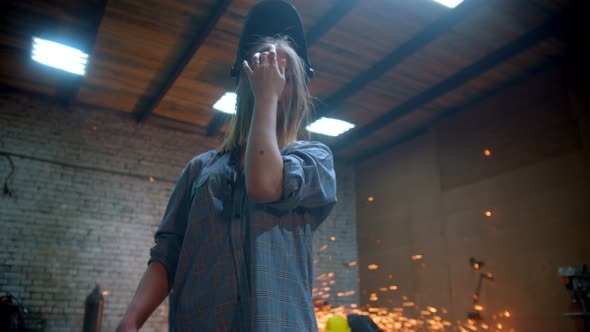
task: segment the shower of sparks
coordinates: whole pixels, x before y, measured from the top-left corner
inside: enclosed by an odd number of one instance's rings
[[[334,272],[329,272],[316,275],[312,295],[314,300],[324,301],[325,305],[316,306],[315,308],[319,331],[325,332],[327,320],[336,315],[346,317],[350,314],[355,314],[367,316],[384,331],[425,332],[435,331],[484,332],[501,332],[506,331],[515,332],[510,323],[509,319],[512,315],[507,309],[496,313],[489,312],[483,316],[484,307],[476,302],[473,308],[478,314],[482,313],[483,320],[468,319],[452,321],[449,316],[449,311],[443,307],[438,308],[428,305],[424,305],[422,300],[416,301],[403,294],[403,286],[401,292],[399,286],[394,284],[395,280],[393,274],[385,274],[389,280],[390,285],[385,284],[373,289],[363,289],[362,291],[343,289]],[[357,261],[344,262],[344,266],[351,269],[358,265]],[[422,253],[410,256],[413,261],[419,261],[423,259]],[[380,269],[378,264],[369,264],[366,269],[373,271]],[[486,273],[481,275],[490,279],[494,278],[493,273]],[[323,253],[328,247],[327,243],[318,250]],[[360,306],[356,303],[349,302],[359,302],[359,296],[364,305]],[[331,241],[335,241],[335,236],[330,236]],[[376,240],[378,246],[382,240]],[[421,267],[426,268],[421,261]],[[340,305],[332,307],[333,303]],[[360,278],[355,279],[360,283]],[[464,317],[465,313],[459,315]]]

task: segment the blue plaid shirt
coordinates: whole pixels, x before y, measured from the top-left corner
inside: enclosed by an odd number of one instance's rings
[[[336,201],[336,184],[332,153],[326,145],[318,142],[299,141],[281,149],[284,165],[282,198],[273,203],[257,204],[249,200],[245,186],[245,177],[239,168],[240,153],[238,148],[230,153],[219,153],[213,149],[192,159],[182,172],[172,194],[162,221],[155,235],[155,245],[151,250],[151,261],[161,262],[167,270],[170,290],[170,331],[318,331],[311,297],[313,276],[312,236],[314,231],[328,216]]]

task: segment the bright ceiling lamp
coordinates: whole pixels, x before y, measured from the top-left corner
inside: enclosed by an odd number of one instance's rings
[[[213,108],[224,113],[231,114],[235,114],[236,112],[236,103],[237,97],[236,93],[230,92],[226,92],[213,106]]]
[[[33,42],[32,59],[40,63],[79,75],[84,75],[88,57],[88,55],[77,49],[61,44],[49,40],[33,37]]]
[[[444,5],[450,8],[454,8],[455,7],[464,1],[465,0],[433,0]]]
[[[336,119],[323,117],[321,119],[317,120],[311,124],[306,127],[307,130],[313,132],[330,136],[337,136],[355,127],[354,125],[348,122]]]

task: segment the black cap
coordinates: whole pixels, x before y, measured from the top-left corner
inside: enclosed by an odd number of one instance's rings
[[[296,52],[303,60],[308,78],[313,77],[313,70],[310,64],[307,54],[307,47],[305,35],[299,14],[295,7],[283,0],[265,0],[259,2],[251,8],[246,18],[241,34],[238,46],[236,62],[231,70],[231,76],[237,78],[242,67],[243,60],[249,60],[247,58],[252,47],[256,45],[263,37],[287,36],[292,46]]]

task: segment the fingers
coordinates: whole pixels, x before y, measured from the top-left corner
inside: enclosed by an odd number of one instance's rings
[[[284,78],[285,75],[285,71],[287,63],[287,60],[285,59],[281,59],[279,62],[278,67],[279,65],[279,71]]]
[[[276,49],[274,45],[272,45],[270,50],[269,53],[269,59],[271,64],[276,64],[277,60],[277,54]]]
[[[252,57],[251,61],[253,65],[254,69],[255,68],[260,64],[260,58],[261,54],[259,53],[255,53]]]
[[[269,54],[270,56],[269,52],[262,52],[260,56],[260,63],[261,65],[268,64],[270,63]]]
[[[251,66],[247,63],[244,64],[244,69],[249,73],[247,74],[252,75],[259,67],[268,65],[270,66],[274,66],[283,77],[284,75],[287,62],[286,59],[277,59],[278,55],[277,54],[276,48],[273,44],[269,51],[259,52],[254,54],[251,59],[252,64]]]
[[[251,68],[246,60],[243,61],[243,66],[245,71],[248,75],[249,76],[253,75],[254,72],[252,68]]]

